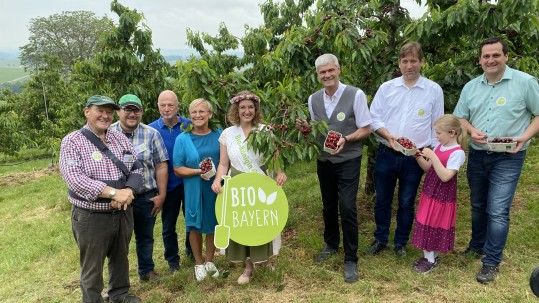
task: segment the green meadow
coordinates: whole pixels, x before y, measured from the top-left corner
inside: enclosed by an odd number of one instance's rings
[[[343,248],[337,256],[321,264],[313,262],[314,255],[323,247],[322,232],[321,202],[314,163],[297,163],[287,171],[289,180],[284,189],[289,199],[290,209],[289,220],[283,234],[283,246],[279,255],[266,265],[258,267],[250,284],[240,286],[235,283],[243,268],[228,262],[222,255],[216,256],[216,265],[223,273],[222,277],[197,283],[193,274],[193,263],[182,256],[181,271],[173,275],[166,275],[167,265],[163,258],[160,218],[156,224],[154,257],[157,272],[163,275],[162,280],[145,283],[139,282],[136,270],[136,258],[133,239],[131,244],[130,263],[131,291],[147,302],[377,302],[539,302],[529,288],[529,276],[533,268],[539,265],[539,174],[539,148],[535,142],[529,151],[512,210],[510,233],[497,281],[484,286],[475,281],[475,275],[482,265],[478,259],[462,257],[457,254],[466,248],[470,233],[470,211],[464,167],[459,174],[456,251],[442,256],[439,267],[425,275],[414,272],[410,264],[422,255],[420,251],[408,245],[406,257],[397,259],[389,249],[376,256],[365,256],[360,253],[359,263],[360,280],[353,284],[344,284],[342,272]],[[59,175],[57,167],[48,168],[49,160],[4,159],[0,164],[0,274],[0,297],[2,302],[80,302],[78,251],[71,232],[70,213],[71,207],[66,197],[66,187]],[[360,252],[370,244],[374,228],[372,199],[364,195],[361,188],[358,197],[360,235]],[[178,222],[178,233],[183,241],[183,219]],[[364,185],[365,167],[364,160],[361,177]]]
[[[19,79],[28,75],[28,73],[24,71],[24,68],[20,66],[18,60],[0,60],[0,84],[18,79]]]

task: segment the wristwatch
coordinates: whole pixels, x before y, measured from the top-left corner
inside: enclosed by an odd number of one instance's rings
[[[116,189],[112,188],[109,192],[108,197],[110,199],[114,198],[114,197],[116,194]]]

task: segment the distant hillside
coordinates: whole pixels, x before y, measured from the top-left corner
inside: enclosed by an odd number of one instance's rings
[[[166,60],[168,62],[172,62],[188,60],[191,56],[200,57],[200,55],[195,50],[191,49],[161,49],[160,52]],[[241,51],[230,51],[225,53],[235,55],[239,57],[243,57],[243,52]]]
[[[166,61],[171,62],[175,62],[179,60],[188,60],[191,55],[199,56],[195,50],[191,49],[160,49],[160,53],[165,57]],[[0,49],[0,61],[13,61],[18,59],[20,52],[18,49]],[[241,57],[244,55],[242,51],[232,51],[226,53],[231,54]]]
[[[13,60],[18,60],[19,54],[20,52],[16,49],[0,49],[0,60],[12,61]]]

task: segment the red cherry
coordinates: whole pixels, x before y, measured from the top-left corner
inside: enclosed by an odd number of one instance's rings
[[[206,173],[211,170],[212,170],[213,166],[211,158],[205,158],[200,162],[199,167],[204,175]]]

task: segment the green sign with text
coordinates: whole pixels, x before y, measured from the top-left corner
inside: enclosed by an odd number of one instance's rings
[[[271,178],[262,174],[253,172],[240,174],[230,178],[224,178],[225,182],[221,193],[217,196],[216,205],[216,216],[219,223],[215,229],[215,243],[217,248],[227,248],[229,239],[247,246],[257,246],[270,242],[278,236],[285,227],[288,217],[288,202],[285,194],[281,187]]]

